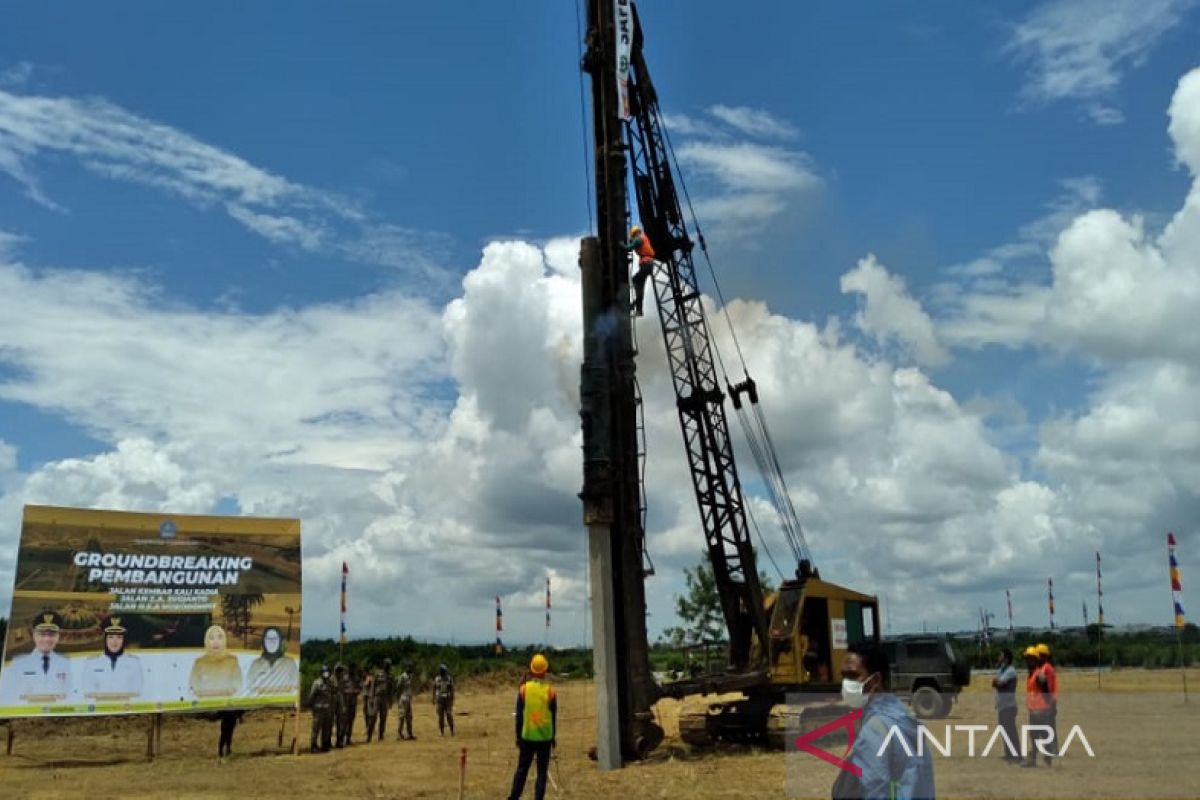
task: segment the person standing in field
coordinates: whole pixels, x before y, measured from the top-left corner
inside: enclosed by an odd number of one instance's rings
[[[351,743],[353,726],[356,715],[357,703],[360,690],[358,666],[351,664],[346,672],[339,680],[338,688],[342,701],[340,712],[341,716],[338,736],[340,744],[336,746],[347,746]]]
[[[897,798],[908,800],[931,800],[936,796],[931,752],[917,748],[919,732],[918,722],[890,689],[890,666],[888,658],[880,647],[868,643],[851,645],[841,664],[843,702],[853,709],[861,709],[858,731],[846,759],[861,770],[859,777],[849,770],[841,770],[832,788],[832,797],[864,800],[887,800]],[[904,742],[896,742],[897,735]]]
[[[1037,754],[1040,749],[1047,767],[1052,766],[1054,756],[1057,752],[1057,677],[1051,659],[1050,648],[1043,642],[1025,650],[1026,660],[1030,670],[1026,685],[1026,699],[1030,726],[1043,726],[1048,729],[1048,738],[1034,743],[1021,766],[1031,768],[1037,766]]]
[[[415,739],[412,730],[412,700],[413,666],[409,663],[398,678],[398,687],[397,709],[398,713],[397,734],[399,739],[407,738],[411,740]],[[407,737],[404,735],[407,729]]]
[[[378,741],[383,740],[389,710],[395,694],[395,677],[393,673],[392,662],[390,658],[385,658],[381,672],[381,679],[376,682],[376,689],[381,693],[377,699],[377,707],[379,723],[378,734]]]
[[[443,737],[448,724],[452,737],[454,734],[453,708],[455,693],[454,683],[445,664],[441,664],[433,683],[433,700],[437,712],[439,731]]]
[[[367,744],[372,741],[376,722],[377,712],[372,696],[376,670],[369,661],[365,669],[361,685],[361,694],[363,701],[364,721],[367,731]]]
[[[312,714],[312,723],[310,745],[310,752],[328,752],[331,748],[332,729],[336,698],[336,691],[328,665],[322,665],[319,676],[314,680],[309,693],[309,704]]]
[[[516,704],[515,719],[516,744],[519,755],[509,800],[520,800],[530,767],[536,758],[535,800],[541,800],[545,797],[551,751],[556,747],[557,698],[555,690],[546,680],[548,661],[542,654],[535,654],[531,660],[528,677],[519,687]]]
[[[220,729],[218,749],[218,757],[231,755],[234,730],[244,715],[244,711],[223,710],[217,713],[220,724]]]
[[[1022,760],[1018,752],[1019,743],[1016,723],[1017,709],[1016,695],[1017,673],[1012,664],[1013,656],[1011,649],[1005,648],[1001,652],[997,673],[992,682],[995,693],[995,707],[997,711],[998,724],[1003,730],[1012,746],[1006,745],[1001,757],[1008,763],[1017,763]]]

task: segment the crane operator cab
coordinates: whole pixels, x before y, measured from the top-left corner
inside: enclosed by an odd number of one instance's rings
[[[834,691],[840,684],[840,663],[851,645],[879,641],[878,606],[876,598],[812,577],[801,580],[783,582],[773,605],[770,627],[770,672],[772,685],[801,690]]]

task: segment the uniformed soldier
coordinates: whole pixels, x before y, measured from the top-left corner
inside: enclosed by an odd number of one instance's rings
[[[369,688],[364,684],[365,705],[367,732],[367,742],[372,740],[376,719],[379,723],[379,740],[382,741],[384,735],[388,710],[394,696],[395,680],[392,672],[390,659],[384,659],[381,666],[376,667],[370,675]]]
[[[8,668],[4,670],[4,676],[12,675],[9,694],[14,695],[23,703],[42,705],[63,701],[71,687],[70,659],[54,651],[59,642],[62,618],[57,612],[47,609],[36,615],[30,624],[35,647],[32,652],[13,658]]]
[[[374,703],[371,698],[374,681],[374,667],[369,661],[364,671],[360,691],[363,701],[364,718],[367,729],[367,743],[371,741],[374,731],[376,715]]]
[[[440,664],[433,683],[433,699],[437,713],[440,734],[444,736],[446,726],[448,725],[452,736],[454,735],[453,707],[455,690],[453,681],[445,664]]]
[[[413,668],[412,664],[408,664],[399,677],[397,686],[398,694],[398,739],[406,738],[405,731],[407,728],[407,738],[411,740],[415,739],[412,730],[412,698]]]
[[[339,662],[334,667],[332,683],[334,691],[334,708],[333,712],[334,730],[334,746],[339,749],[343,747],[345,727],[345,697],[343,693],[343,687],[347,679],[344,665]]]
[[[393,664],[390,658],[384,658],[383,669],[382,693],[378,700],[378,713],[379,717],[378,740],[383,740],[387,719],[391,704],[394,700],[396,695],[396,678],[393,671]]]
[[[340,746],[347,746],[351,743],[353,726],[356,715],[358,697],[360,693],[360,685],[359,672],[356,665],[351,664],[343,677],[339,679],[339,690],[342,700],[340,712],[339,736]]]
[[[312,722],[310,752],[328,752],[331,748],[332,725],[336,699],[336,691],[328,666],[322,664],[319,677],[314,680],[310,689],[309,703],[312,714]]]

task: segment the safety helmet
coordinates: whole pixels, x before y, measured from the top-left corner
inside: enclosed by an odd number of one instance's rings
[[[1023,652],[1024,657],[1038,657],[1038,652],[1036,646],[1027,646]]]
[[[530,665],[530,672],[539,676],[544,675],[548,669],[548,662],[544,655],[538,653],[533,656]]]
[[[1049,646],[1043,643],[1038,643],[1034,649],[1036,653],[1039,657],[1044,656],[1049,656],[1051,652]]]
[[[635,235],[641,232],[641,227],[635,224],[631,226],[630,231],[630,235]]]

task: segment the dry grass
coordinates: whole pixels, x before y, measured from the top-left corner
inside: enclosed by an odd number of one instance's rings
[[[394,713],[386,741],[362,745],[362,718],[357,721],[359,745],[322,755],[279,755],[275,750],[282,722],[289,743],[293,723],[279,712],[250,713],[235,735],[235,755],[220,761],[215,757],[218,724],[190,718],[167,718],[163,732],[163,754],[151,762],[144,759],[146,719],[17,721],[14,756],[0,758],[0,797],[7,798],[228,798],[457,798],[461,749],[467,749],[466,792],[467,798],[504,797],[515,762],[512,715],[514,685],[499,684],[460,687],[456,738],[438,736],[430,697],[421,695],[415,704],[417,742],[396,741]],[[1200,694],[1186,707],[1181,701],[1179,672],[1125,671],[1104,676],[1104,693],[1095,693],[1095,673],[1064,673],[1061,729],[1080,723],[1098,755],[1094,760],[1075,750],[1052,769],[1024,770],[1004,765],[998,758],[968,758],[965,737],[956,737],[954,757],[934,756],[939,797],[1199,797]],[[552,772],[551,798],[722,798],[827,797],[836,769],[809,757],[734,746],[704,753],[692,753],[672,735],[651,760],[614,772],[601,772],[585,755],[594,740],[594,700],[590,682],[560,683],[559,758]],[[980,676],[943,724],[994,723],[987,676]],[[671,735],[678,705],[664,702],[658,712]],[[300,743],[308,744],[308,715],[301,718]],[[1200,672],[1192,671],[1188,684],[1200,693]]]

